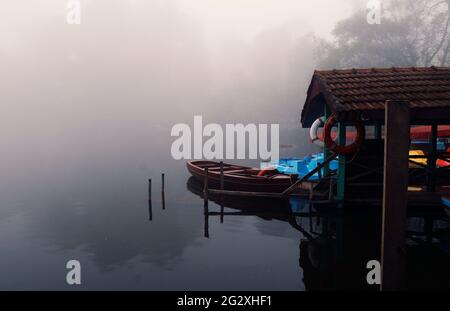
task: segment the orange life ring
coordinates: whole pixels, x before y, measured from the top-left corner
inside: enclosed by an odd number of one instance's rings
[[[355,140],[352,144],[343,146],[338,144],[333,140],[331,136],[331,132],[333,127],[337,122],[337,118],[336,114],[332,114],[328,119],[324,127],[324,142],[327,147],[332,151],[339,154],[348,154],[356,152],[358,150],[365,138],[365,128],[362,122],[357,122],[354,124],[356,128],[357,132]]]

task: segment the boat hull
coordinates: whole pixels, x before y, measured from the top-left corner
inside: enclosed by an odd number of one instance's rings
[[[287,189],[292,183],[294,179],[289,175],[281,174],[277,173],[270,176],[257,176],[259,169],[236,165],[224,164],[224,189],[227,190],[280,193]],[[205,168],[208,168],[208,186],[211,188],[220,188],[220,165],[218,162],[208,161],[189,161],[187,164],[187,168],[191,175],[199,181],[203,182],[205,177]]]

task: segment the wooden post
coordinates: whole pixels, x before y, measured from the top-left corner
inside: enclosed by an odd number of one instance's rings
[[[209,238],[209,221],[208,192],[209,192],[208,185],[208,168],[205,168],[204,183],[204,187],[203,191],[204,195],[204,236],[207,238]]]
[[[438,128],[437,124],[433,124],[431,130],[431,134],[430,141],[431,147],[428,156],[428,160],[427,164],[429,171],[427,174],[427,191],[431,192],[435,192],[435,175],[437,156],[437,146]]]
[[[324,146],[324,159],[327,159],[329,156],[330,158],[331,153],[327,146]],[[325,103],[324,108],[324,116],[325,120],[327,120],[330,114],[329,111],[329,109]],[[328,176],[329,174],[329,165],[327,162],[323,170],[325,176]]]
[[[149,220],[152,221],[152,180],[150,179],[147,181],[149,182],[148,189],[148,202],[149,216]]]
[[[203,191],[204,199],[204,206],[206,207],[208,204],[208,168],[205,168],[204,181],[204,187]]]
[[[161,189],[162,205],[162,209],[165,210],[165,175],[163,172],[161,175]]]
[[[152,202],[149,198],[148,202],[149,216],[149,221],[152,221]]]
[[[221,161],[220,164],[220,189],[223,190],[224,190],[224,168],[223,161]],[[220,223],[223,223],[224,219],[224,210],[223,197],[221,194],[220,203]]]
[[[204,236],[205,238],[209,238],[209,217],[208,208],[206,205],[205,209],[206,211],[204,215]]]
[[[339,154],[338,161],[337,194],[337,199],[340,200],[344,200],[345,195],[346,177],[345,175],[346,171],[346,156],[342,154]],[[339,122],[338,129],[338,141],[340,145],[345,145],[346,143],[346,126],[343,122]]]
[[[330,202],[333,198],[334,188],[334,181],[332,177],[330,175],[329,180],[329,190],[328,199]]]
[[[384,178],[383,201],[382,238],[381,261],[382,271],[381,280],[381,290],[400,290],[405,289],[406,233],[407,207],[408,169],[409,146],[410,132],[410,115],[409,102],[405,101],[387,101],[385,107],[385,133],[384,156]]]
[[[220,189],[223,190],[224,190],[224,166],[222,160],[220,163]]]
[[[150,201],[152,197],[152,180],[150,179],[147,181],[149,182],[148,187],[148,195]]]

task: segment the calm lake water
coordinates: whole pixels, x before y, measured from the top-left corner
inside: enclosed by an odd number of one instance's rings
[[[303,290],[302,272],[298,266],[300,233],[284,220],[266,220],[257,216],[227,216],[221,224],[219,216],[209,219],[209,238],[204,237],[203,200],[187,189],[188,174],[183,161],[172,160],[170,153],[171,142],[170,127],[156,128],[144,125],[138,130],[131,130],[129,135],[121,133],[119,138],[115,139],[115,133],[92,134],[91,138],[76,142],[68,149],[56,151],[51,140],[25,147],[26,153],[11,157],[2,165],[3,175],[0,190],[0,243],[2,250],[0,261],[0,290],[24,289],[211,290]],[[72,259],[80,260],[82,268],[82,285],[76,288],[66,285],[66,262]],[[152,222],[149,219],[148,192],[148,178],[153,178]],[[161,172],[166,173],[165,211],[161,208]],[[219,207],[211,202],[211,210]],[[299,153],[298,149],[284,152]]]
[[[296,217],[282,212],[286,206],[282,203],[241,202],[226,205],[222,223],[220,215],[204,216],[203,201],[191,183],[188,190],[189,175],[183,161],[174,161],[170,155],[170,126],[157,127],[143,124],[125,130],[93,132],[82,139],[73,134],[68,141],[33,136],[15,143],[14,148],[9,149],[1,166],[3,177],[0,182],[0,243],[2,250],[0,261],[0,290],[292,290],[346,288],[376,289],[365,284],[366,261],[379,258],[380,214],[375,212],[342,217],[338,221],[329,210],[327,217]],[[429,265],[418,256],[411,269],[419,275],[419,284],[443,287],[448,286],[448,257],[439,256]],[[296,145],[292,148],[282,150],[282,156],[303,155],[316,151],[307,141],[305,132],[298,128],[281,127],[281,142]],[[66,263],[72,259],[80,260],[82,271],[82,285],[75,287],[66,284]],[[161,172],[166,175],[165,210],[162,205]],[[148,178],[153,180],[151,216],[148,199]],[[445,279],[441,282],[424,267],[438,266],[437,275]],[[210,201],[209,212],[220,212],[220,205]],[[300,202],[297,211],[309,212],[308,206]],[[53,142],[61,143],[66,148],[58,148]],[[243,162],[254,166],[258,162]],[[41,142],[27,144],[34,139]],[[418,227],[424,225],[419,218]]]

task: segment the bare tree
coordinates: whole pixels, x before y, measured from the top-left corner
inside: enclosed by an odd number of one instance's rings
[[[349,18],[338,23],[333,32],[335,38],[334,42],[321,41],[319,45],[320,51],[320,64],[325,67],[376,67],[399,66],[444,66],[449,64],[450,36],[450,0],[390,0],[384,5],[381,25],[369,25],[366,21],[366,12],[362,11],[356,13]]]

